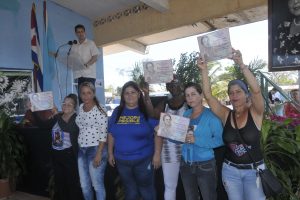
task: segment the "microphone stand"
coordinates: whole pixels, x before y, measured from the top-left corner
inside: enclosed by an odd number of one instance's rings
[[[67,95],[67,85],[68,79],[69,65],[69,55],[70,55],[73,44],[77,44],[77,40],[72,40],[74,41],[70,41],[67,43],[71,45],[68,51],[67,56],[67,66],[66,81],[66,97]]]
[[[70,41],[67,43],[63,44],[59,46],[54,56],[55,56],[55,59],[58,55],[59,51],[61,47],[68,45],[72,45],[73,43],[74,42]]]
[[[58,70],[57,65],[57,57],[60,49],[65,46],[68,45],[72,45],[73,43],[72,41],[68,41],[68,43],[63,44],[58,47],[54,55],[55,61],[56,74],[58,81],[57,79],[59,88],[60,102],[62,99],[62,95],[60,81]]]

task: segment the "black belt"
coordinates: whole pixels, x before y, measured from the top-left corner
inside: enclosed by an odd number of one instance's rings
[[[253,163],[249,164],[236,164],[231,162],[226,159],[225,158],[224,162],[229,165],[239,169],[255,169],[255,167]],[[264,161],[262,160],[260,161],[259,161],[255,163],[256,165],[257,166],[258,166],[264,163]]]

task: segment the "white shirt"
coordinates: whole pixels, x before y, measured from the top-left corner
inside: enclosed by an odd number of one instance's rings
[[[100,141],[105,142],[106,142],[107,134],[107,126],[108,120],[107,116],[99,110],[97,106],[95,105],[90,111],[86,112],[83,109],[83,104],[81,104],[79,108],[79,113],[76,118],[76,124],[78,125],[79,129],[78,143],[80,147],[85,147],[96,146],[98,145]],[[102,105],[102,109],[104,109]]]
[[[91,56],[99,55],[100,53],[94,42],[90,40],[86,39],[85,40],[84,42],[80,44],[78,41],[78,43],[73,45],[71,53],[79,56],[82,63],[83,64],[82,69],[76,70],[74,70],[74,79],[80,78],[81,77],[96,78],[96,62],[86,68],[84,65],[85,64],[93,57]]]

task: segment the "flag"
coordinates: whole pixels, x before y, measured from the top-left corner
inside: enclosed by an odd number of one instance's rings
[[[43,91],[43,73],[41,52],[40,47],[40,43],[38,31],[36,16],[35,5],[33,2],[32,6],[31,15],[31,54],[33,65],[34,65],[33,70],[34,84],[34,88],[35,92],[38,92]]]
[[[44,31],[47,37],[48,22],[48,17],[46,4],[46,0],[44,0],[43,3],[43,17],[44,27]]]

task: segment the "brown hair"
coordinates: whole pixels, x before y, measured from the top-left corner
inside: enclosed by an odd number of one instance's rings
[[[71,99],[74,103],[74,108],[76,111],[77,104],[77,100],[78,98],[76,94],[71,93],[67,95],[64,99],[65,100],[67,98]]]

